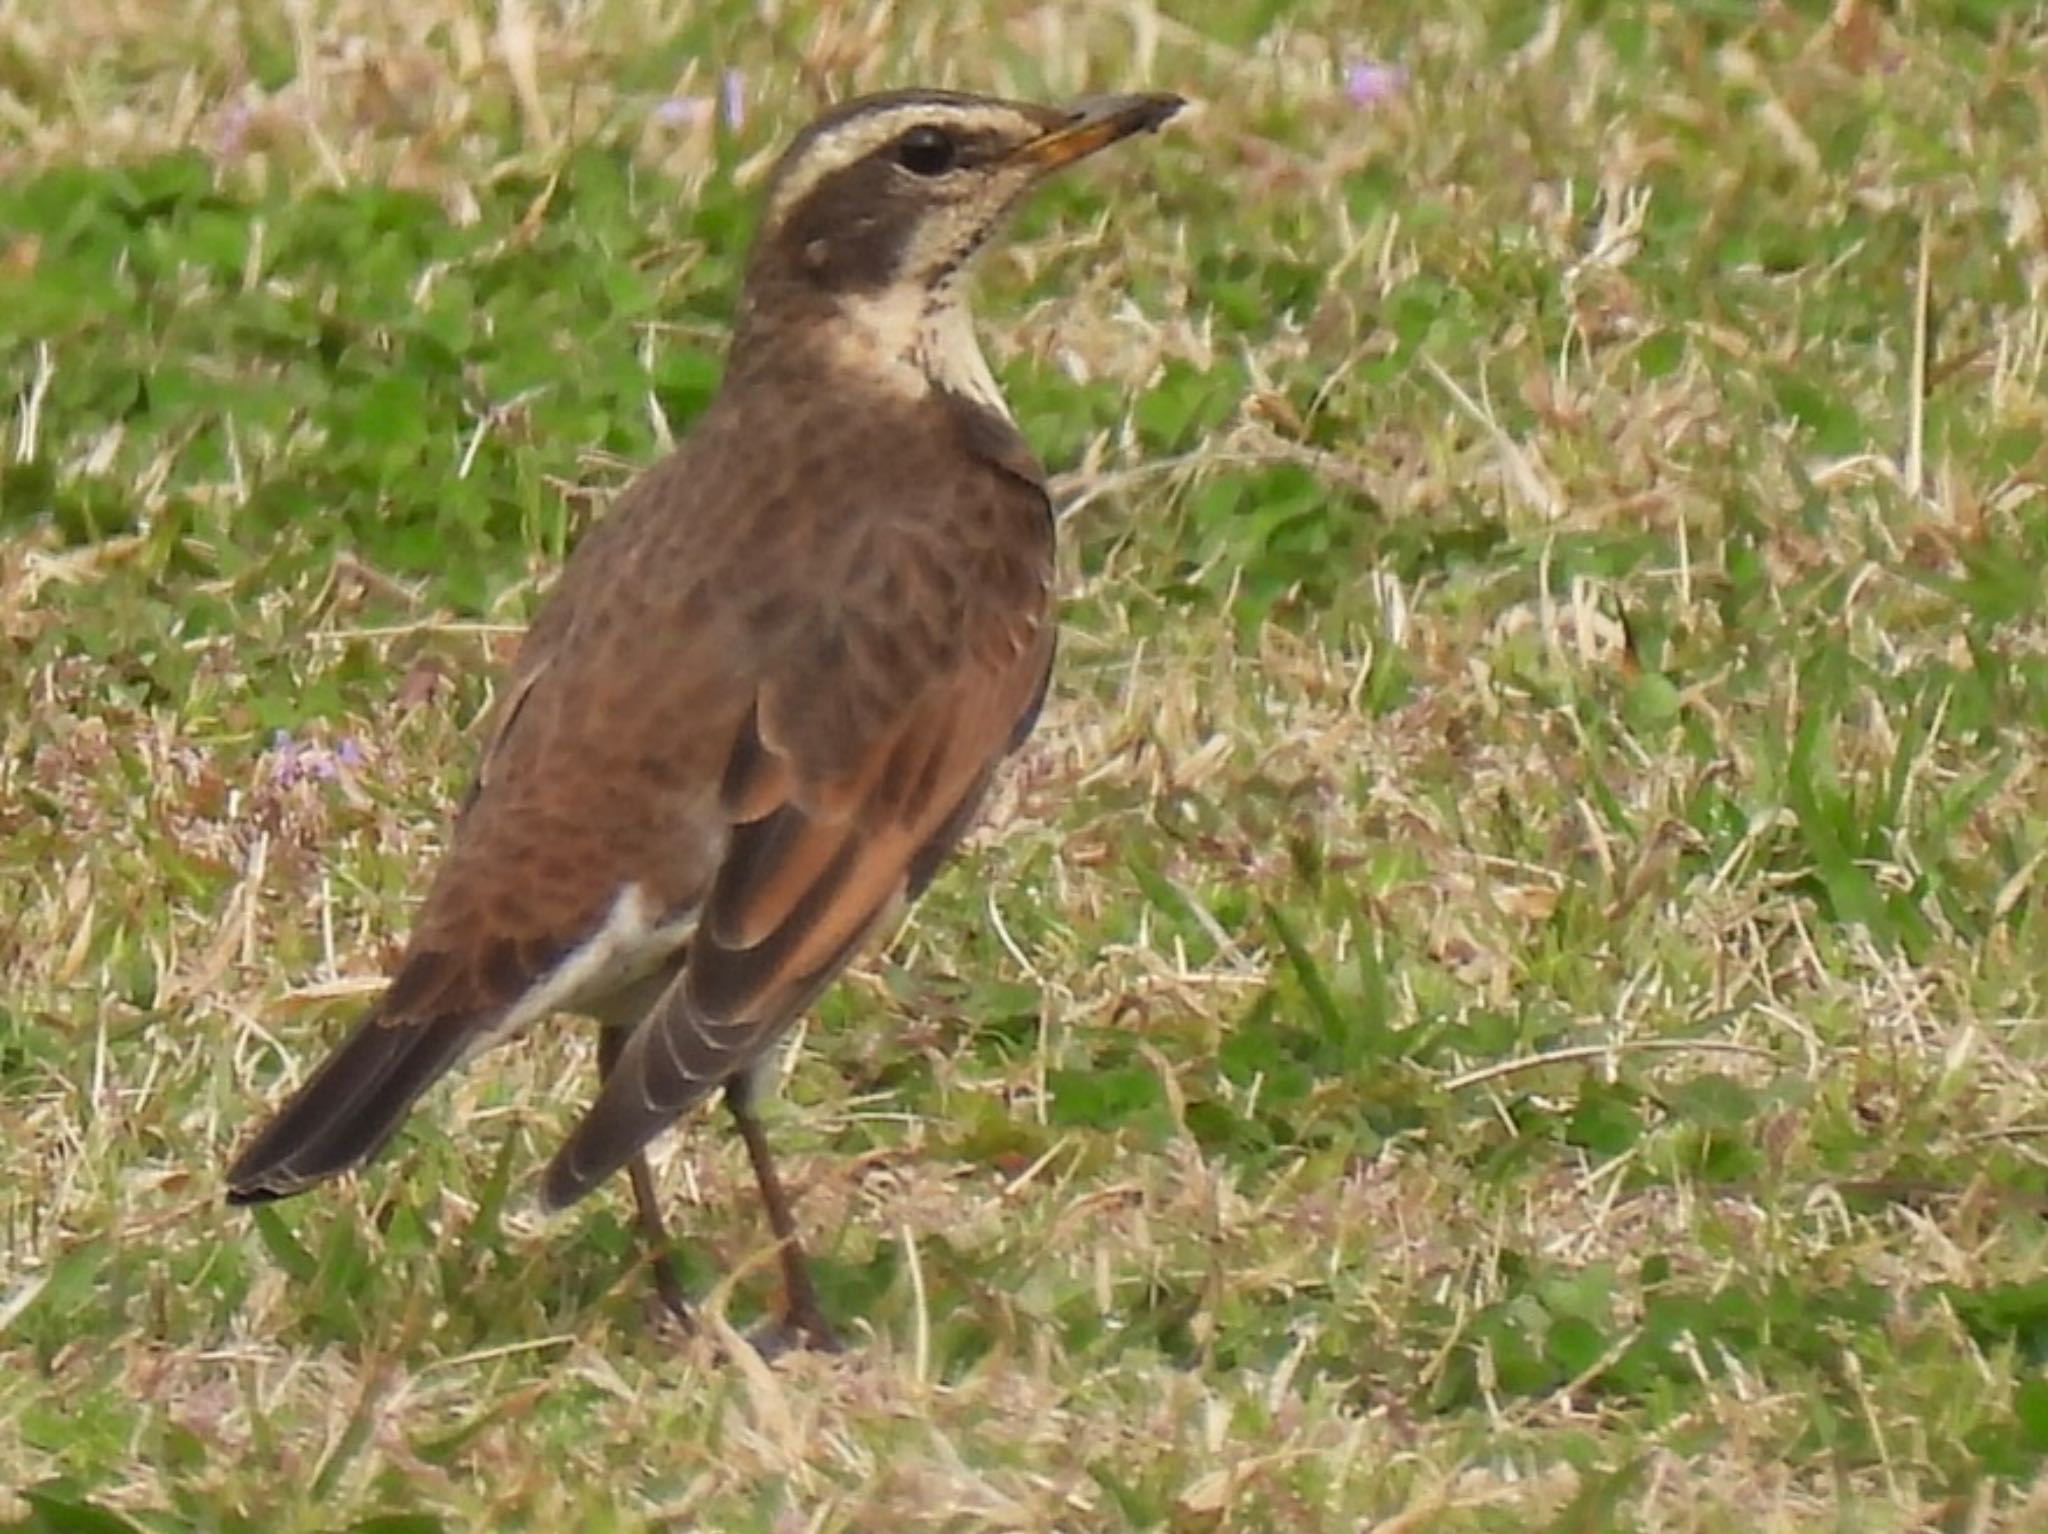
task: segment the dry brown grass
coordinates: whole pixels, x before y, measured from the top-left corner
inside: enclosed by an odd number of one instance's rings
[[[849,1355],[743,1364],[648,1332],[616,1209],[544,1226],[505,1202],[581,1100],[584,1045],[562,1033],[506,1051],[437,1095],[388,1166],[287,1216],[311,1277],[220,1207],[213,1169],[276,1078],[384,970],[472,750],[466,727],[553,557],[505,558],[480,613],[368,556],[182,576],[151,536],[180,505],[213,508],[189,537],[233,541],[256,492],[337,450],[312,427],[248,438],[217,473],[187,437],[86,410],[61,391],[99,352],[1,341],[8,459],[123,483],[132,532],[68,540],[0,488],[0,826],[1,1128],[15,1153],[0,1221],[0,1486],[68,1476],[82,1496],[175,1527],[336,1528],[377,1511],[420,1510],[452,1528],[2029,1530],[2048,1518],[2023,1392],[2039,1385],[2043,1081],[2044,626],[2038,601],[1998,618],[1996,580],[2042,550],[2046,244],[2039,22],[1981,39],[1947,8],[1767,8],[1740,26],[1661,6],[1612,6],[1602,27],[1564,7],[1308,5],[1252,30],[1226,5],[758,5],[0,0],[0,179],[197,150],[225,196],[302,203],[324,188],[418,188],[456,225],[490,221],[498,186],[538,187],[507,248],[574,214],[576,150],[617,149],[646,180],[675,296],[714,253],[688,215],[730,172],[745,182],[821,98],[908,79],[1041,96],[1140,81],[1200,98],[1192,120],[992,262],[991,352],[1048,420],[1091,383],[1139,400],[1192,369],[1232,396],[1215,429],[1166,449],[1132,408],[1087,424],[1057,466],[1068,501],[1070,621],[1059,692],[967,856],[901,939],[825,1005],[775,1125],[843,1292],[868,1301]],[[738,1326],[767,1283],[742,1157],[702,1130],[665,1146],[662,1185]],[[434,423],[440,474],[487,428],[589,513],[631,466],[595,442],[538,442],[528,401],[486,398],[480,418]],[[1293,1089],[1283,1047],[1249,1075],[1225,1058],[1234,1038],[1316,1029],[1318,982],[1346,1016],[1370,1010],[1364,942],[1384,944],[1386,1044]],[[1925,922],[1910,939],[1842,909],[1792,747],[1817,712],[1833,719],[1810,772],[1879,832],[1847,862]],[[1287,470],[1321,496],[1322,555],[1289,564],[1204,492]],[[1594,1359],[1530,1381],[1510,1341],[1551,1337],[1580,1302],[1598,1311]],[[614,346],[657,363],[717,329],[688,315],[564,348],[565,369]],[[264,722],[302,696],[299,750],[358,753],[334,778],[289,774]],[[1157,1083],[1123,1115],[1079,1113],[1061,1084],[1089,1072]],[[1411,83],[1380,111],[1345,100],[1344,65],[1397,56]],[[1677,1294],[1700,1301],[1664,1372],[1624,1368]],[[192,659],[182,696],[151,693],[134,614]],[[1300,269],[1313,292],[1256,324],[1230,318],[1228,284],[1278,294]],[[1640,1130],[1619,1148],[1586,1138],[1608,1089]],[[226,636],[171,629],[201,596],[235,605]],[[0,229],[0,269],[42,270],[41,236]],[[737,130],[710,106],[729,67],[748,91]],[[226,287],[188,271],[188,302],[229,302]],[[1290,962],[1271,905],[1313,963]]]

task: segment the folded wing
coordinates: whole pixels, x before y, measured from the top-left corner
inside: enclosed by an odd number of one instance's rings
[[[752,711],[732,742],[720,794],[730,828],[727,850],[701,911],[684,974],[631,1037],[598,1099],[548,1168],[543,1197],[557,1208],[590,1191],[693,1103],[750,1067],[861,946],[920,891],[971,821],[998,761],[1022,738],[1042,696],[1054,644],[1049,605],[1048,528],[977,560],[972,549],[947,548],[943,574],[911,548],[871,588],[891,597],[869,611],[832,614],[758,690]],[[1028,510],[1044,520],[1042,493],[1031,487]]]

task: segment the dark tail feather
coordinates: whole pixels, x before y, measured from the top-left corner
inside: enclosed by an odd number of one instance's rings
[[[453,1063],[475,1034],[473,1018],[441,1018],[425,1024],[387,1024],[374,1012],[366,1017],[241,1152],[227,1173],[229,1204],[254,1204],[288,1196],[368,1161],[390,1138],[415,1100]]]
[[[714,950],[693,946],[692,966],[633,1031],[604,1080],[597,1099],[549,1163],[542,1181],[541,1202],[545,1209],[560,1210],[577,1201],[629,1161],[691,1106],[750,1068],[779,1039],[789,1020],[807,1008],[885,917],[878,913],[847,938],[830,956],[793,982],[752,1020],[706,1021],[696,999],[710,969],[702,956]],[[801,925],[787,926],[745,958],[752,964],[775,945],[799,941],[807,929]]]
[[[702,1079],[683,1079],[675,1074],[658,1041],[659,1017],[654,1017],[631,1035],[602,1084],[596,1100],[549,1163],[542,1180],[541,1203],[549,1210],[565,1209],[624,1166],[696,1100],[723,1085],[726,1073],[706,1072]]]

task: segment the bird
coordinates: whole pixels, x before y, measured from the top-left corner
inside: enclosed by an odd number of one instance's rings
[[[1053,172],[1169,120],[1185,103],[1169,93],[1098,96],[1060,107],[926,88],[862,96],[826,110],[794,137],[771,173],[743,275],[720,387],[667,456],[638,476],[576,546],[537,611],[487,719],[481,758],[388,986],[327,1056],[240,1148],[224,1175],[230,1204],[263,1204],[358,1168],[384,1148],[421,1095],[449,1070],[565,1011],[597,1022],[596,1094],[540,1177],[540,1204],[561,1210],[624,1169],[661,1304],[691,1325],[646,1153],[650,1142],[706,1097],[720,1093],[747,1152],[780,1261],[787,1345],[836,1348],[756,1106],[782,1038],[858,952],[888,932],[970,829],[1000,762],[1027,739],[1046,697],[1054,653],[1054,511],[1043,466],[1018,429],[977,341],[962,276],[1023,195]]]

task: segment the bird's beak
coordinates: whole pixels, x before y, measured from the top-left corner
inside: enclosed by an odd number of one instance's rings
[[[1046,132],[1021,147],[1016,157],[1043,173],[1068,165],[1133,134],[1156,129],[1186,105],[1182,98],[1170,93],[1093,97],[1072,105]]]

